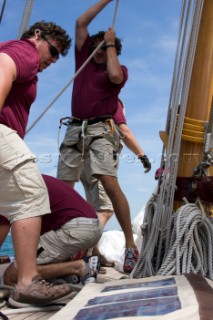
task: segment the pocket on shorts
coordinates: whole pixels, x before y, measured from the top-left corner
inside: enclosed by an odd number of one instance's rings
[[[45,248],[43,245],[44,250],[37,256],[37,264],[46,264],[50,263],[59,262],[60,260],[60,253],[58,251],[54,251],[54,247],[49,246],[49,248],[46,244]]]
[[[34,198],[37,196],[39,197],[45,195],[47,192],[46,186],[42,177],[35,163],[31,161],[32,162],[27,162],[15,170],[14,169],[13,175],[17,185],[19,189],[26,198],[30,198],[30,197]]]
[[[61,145],[69,147],[75,145],[79,140],[79,136],[81,132],[81,127],[79,126],[73,126],[71,125],[67,128],[64,139]]]
[[[0,135],[0,165],[5,169],[11,171],[16,167],[23,163],[27,161],[31,161],[36,159],[35,155],[31,153],[24,141],[19,137],[15,131],[10,129],[11,128],[6,128]]]

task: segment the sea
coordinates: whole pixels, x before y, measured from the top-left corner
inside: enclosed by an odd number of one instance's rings
[[[9,233],[6,238],[0,250],[0,256],[4,256],[7,255],[11,257],[14,257],[14,251],[13,247],[11,234]]]

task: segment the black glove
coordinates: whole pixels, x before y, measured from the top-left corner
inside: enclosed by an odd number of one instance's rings
[[[145,169],[144,173],[148,173],[151,169],[151,164],[147,156],[145,155],[137,157],[141,160],[141,161],[143,165],[143,166],[146,170]]]

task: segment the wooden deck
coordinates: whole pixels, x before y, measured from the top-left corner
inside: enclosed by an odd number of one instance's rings
[[[47,306],[40,309],[39,312],[37,308],[32,308],[34,309],[30,310],[26,308],[15,309],[9,308],[7,304],[6,303],[3,307],[2,304],[4,300],[1,298],[3,292],[0,288],[0,311],[8,317],[8,319],[19,320],[27,319],[28,320],[45,320],[49,319],[58,312],[61,308],[62,307],[57,307],[57,310],[53,310],[53,306],[52,308],[51,306],[49,311]],[[98,282],[100,283],[104,283],[109,281],[128,278],[128,276],[117,271],[113,268],[105,268],[107,271],[107,273],[103,275],[101,274],[98,275]],[[2,276],[4,271],[9,264],[5,263],[6,264],[0,264],[0,277]],[[73,288],[78,292],[80,291],[83,286],[79,285],[73,286]],[[0,319],[4,319],[1,316],[0,317]],[[67,303],[71,300],[64,302]]]

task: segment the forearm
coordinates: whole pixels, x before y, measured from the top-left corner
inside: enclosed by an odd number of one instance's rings
[[[123,74],[118,58],[116,51],[117,50],[113,47],[109,47],[107,50],[107,71],[110,81],[116,84],[118,84],[122,83],[123,79]]]
[[[143,149],[140,146],[137,140],[132,132],[127,126],[126,124],[120,124],[119,126],[122,131],[124,135],[124,136],[123,140],[128,149],[129,149],[139,158],[142,163],[145,170],[144,173],[146,173],[150,171],[151,169],[151,164],[148,158],[144,153]]]
[[[83,260],[79,260],[77,261],[69,261],[54,263],[49,264],[45,265],[37,265],[37,270],[38,272],[43,278],[48,280],[52,278],[58,278],[74,274],[80,277],[82,277],[84,273],[84,266],[85,264]]]
[[[123,74],[119,61],[115,45],[116,37],[114,29],[110,27],[107,32],[106,32],[104,37],[107,53],[107,72],[111,82],[118,84],[122,83],[123,79]]]
[[[112,1],[113,0],[101,0],[95,4],[86,11],[77,19],[76,23],[78,27],[87,27],[90,23],[96,16],[97,14],[103,10],[108,3]]]
[[[83,45],[86,38],[88,34],[88,32],[87,28],[90,23],[96,16],[108,3],[112,1],[113,0],[101,0],[91,7],[79,17],[77,18],[76,22],[76,26],[75,30],[76,34],[76,47],[77,47],[79,51]]]

